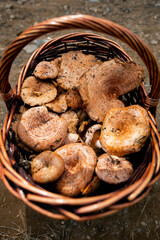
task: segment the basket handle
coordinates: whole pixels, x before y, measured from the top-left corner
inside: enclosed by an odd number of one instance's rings
[[[145,64],[148,70],[150,79],[151,89],[150,94],[146,98],[146,106],[156,109],[158,102],[160,94],[160,74],[157,63],[154,56],[150,50],[144,42],[136,35],[124,27],[121,26],[108,20],[103,19],[87,15],[83,15],[74,15],[59,17],[47,20],[46,20],[31,27],[26,30],[15,39],[7,49],[4,54],[1,61],[0,68],[0,89],[2,97],[8,108],[8,102],[12,99],[14,94],[9,83],[9,73],[13,62],[16,57],[23,48],[25,46],[30,42],[38,37],[50,32],[59,30],[70,29],[86,29],[101,32],[110,35],[119,39],[130,46],[133,50],[137,52]]]

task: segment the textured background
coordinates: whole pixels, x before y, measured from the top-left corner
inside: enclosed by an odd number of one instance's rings
[[[160,180],[153,187],[150,193],[141,202],[114,215],[101,219],[79,223],[72,221],[61,221],[53,220],[39,214],[26,206],[9,193],[0,181],[1,192],[0,197],[0,239],[28,239],[43,239],[48,240],[53,239],[64,240],[75,239],[88,240],[92,239],[101,240],[107,239],[126,240],[141,240],[145,239],[156,240],[160,239]],[[38,22],[46,19],[64,15],[81,13],[93,15],[99,17],[108,19],[124,26],[138,35],[149,47],[155,56],[160,67],[160,1],[152,0],[137,0],[133,1],[125,0],[82,0],[78,1],[70,0],[17,0],[0,0],[0,57],[1,58],[5,50],[14,38],[27,28]],[[10,77],[10,81],[14,87],[20,71],[23,65],[25,65],[29,57],[35,49],[51,38],[72,31],[70,30],[47,35],[34,41],[25,48],[16,59],[13,65]],[[137,62],[143,65],[141,61],[137,55],[125,45],[117,40],[121,44],[128,54]],[[0,98],[0,127],[2,127],[3,122],[6,112],[6,108]],[[149,79],[145,69],[145,85],[148,92],[150,90]],[[160,127],[160,111],[158,108],[157,120]]]

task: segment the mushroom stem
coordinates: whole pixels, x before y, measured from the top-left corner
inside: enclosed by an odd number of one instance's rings
[[[89,145],[91,145],[91,143],[93,139],[94,134],[96,131],[101,129],[102,125],[101,124],[97,124],[92,126],[87,130],[85,137],[86,137],[85,143]]]

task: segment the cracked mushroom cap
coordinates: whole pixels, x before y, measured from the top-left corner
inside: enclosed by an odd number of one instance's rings
[[[97,165],[96,166],[95,171],[99,179],[100,179],[110,184],[117,184],[125,182],[132,176],[133,172],[133,168],[131,163],[124,158],[122,158],[115,156],[106,154],[102,154],[98,159]]]
[[[48,112],[47,108],[43,106],[39,107],[35,107],[30,109],[23,114],[19,123],[18,128],[18,135],[21,141],[30,148],[38,152],[57,148],[64,140],[67,134],[67,124],[65,120],[61,118],[56,114]]]
[[[47,61],[42,61],[37,64],[35,68],[33,73],[36,78],[43,80],[49,79],[53,79],[57,77],[59,69],[57,61],[55,61],[55,60],[51,62]]]
[[[60,177],[56,183],[55,187],[56,187],[57,191],[64,195],[71,196],[76,196],[82,192],[83,192],[87,185],[91,182],[95,167],[96,163],[97,157],[95,153],[92,148],[84,144],[80,143],[71,143],[73,144],[68,144],[62,147],[57,149],[55,152],[62,157],[62,158],[64,162],[64,168],[65,168],[64,172],[61,177]]]
[[[31,163],[31,171],[32,177],[34,181],[42,184],[46,184],[52,182],[56,180],[61,176],[64,171],[64,164],[63,160],[59,155],[54,152],[50,151],[45,151],[41,153],[34,158]]]
[[[85,54],[80,51],[70,51],[68,52],[63,54],[62,57],[61,62],[60,71],[58,75],[57,80],[58,84],[64,89],[70,89],[77,88],[79,84],[79,79],[82,74],[97,63],[101,64],[101,61],[96,59],[95,56],[90,54],[90,55]]]
[[[126,62],[122,63],[117,59],[112,59],[112,60],[104,62],[100,65],[96,65],[90,68],[80,79],[79,91],[85,106],[86,106],[86,110],[90,118],[95,121],[99,122],[103,122],[104,118],[106,114],[110,108],[122,107],[125,105],[117,98],[120,96],[133,90],[139,86],[143,79],[143,69],[138,65],[131,61]]]
[[[31,76],[26,79],[25,80],[22,86],[21,93],[22,100],[27,104],[31,106],[40,105],[50,102],[56,98],[57,94],[57,90],[52,83],[44,82],[35,78],[34,76]]]
[[[146,110],[140,106],[138,105],[133,105],[128,107],[122,108],[116,108],[110,109],[106,115],[103,124],[101,131],[100,140],[101,145],[104,151],[110,154],[118,156],[123,156],[140,151],[146,142],[146,141],[150,135],[150,129],[149,118]]]

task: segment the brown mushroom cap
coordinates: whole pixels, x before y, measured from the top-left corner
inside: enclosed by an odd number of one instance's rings
[[[23,114],[19,123],[18,128],[18,135],[22,142],[32,149],[38,152],[41,151],[57,148],[64,140],[67,134],[67,125],[66,121],[61,118],[56,114],[48,112],[47,108],[43,106],[39,107],[35,107],[30,109]]]
[[[66,94],[64,93],[62,93],[59,97],[51,102],[50,102],[44,105],[46,106],[46,107],[54,112],[58,113],[62,113],[66,111],[68,107],[67,104],[66,98]]]
[[[79,108],[81,108],[83,103],[83,102],[80,95],[78,90],[76,89],[71,89],[67,91],[66,95],[66,99],[68,107],[72,108],[70,109],[73,110]]]
[[[40,105],[50,102],[55,99],[57,94],[57,90],[56,89],[52,83],[44,82],[35,78],[34,76],[33,76],[26,78],[22,86],[21,93],[22,100],[27,104],[31,106]]]
[[[141,67],[130,61],[123,63],[116,59],[104,62],[100,65],[96,65],[90,68],[80,79],[79,91],[85,106],[86,106],[86,110],[91,119],[102,123],[106,114],[110,108],[118,107],[122,107],[125,105],[121,101],[117,99],[120,96],[133,90],[139,86],[143,79],[143,70]]]
[[[33,73],[36,78],[44,80],[47,79],[53,79],[57,77],[59,68],[58,67],[57,62],[54,61],[50,62],[46,61],[42,61],[38,63],[35,68]]]
[[[98,161],[95,170],[96,173],[99,178],[100,179],[110,184],[117,184],[122,183],[126,181],[132,176],[133,172],[133,168],[131,163],[124,158],[120,158],[116,156],[106,154],[102,154],[98,159]]]
[[[79,120],[77,114],[73,111],[68,111],[66,112],[62,114],[61,113],[61,118],[62,118],[67,122],[68,128],[68,132],[71,133],[77,133],[77,129],[76,127],[78,123]]]
[[[101,131],[100,140],[101,145],[104,151],[110,154],[118,156],[122,156],[136,152],[140,151],[146,142],[146,141],[150,134],[150,130],[149,119],[147,112],[145,109],[138,105],[133,105],[128,107],[122,108],[114,108],[109,110],[105,117]]]
[[[64,171],[64,164],[63,160],[59,155],[54,152],[50,151],[45,151],[41,153],[34,158],[31,163],[31,172],[33,180],[37,182],[42,184],[46,184],[52,182],[56,180],[61,176]]]
[[[79,84],[79,80],[80,76],[92,66],[96,64],[96,63],[100,63],[101,61],[96,59],[93,55],[87,55],[83,53],[80,51],[70,51],[68,52],[63,54],[62,57],[60,69],[57,79],[58,84],[64,89],[68,89],[77,88]]]
[[[55,152],[61,156],[64,162],[65,169],[63,174],[60,178],[56,183],[56,188],[61,194],[69,196],[76,196],[82,192],[91,180],[94,172],[94,170],[96,163],[97,158],[95,153],[92,148],[88,146],[81,143],[71,143],[73,144],[68,144],[62,147],[57,149]]]

